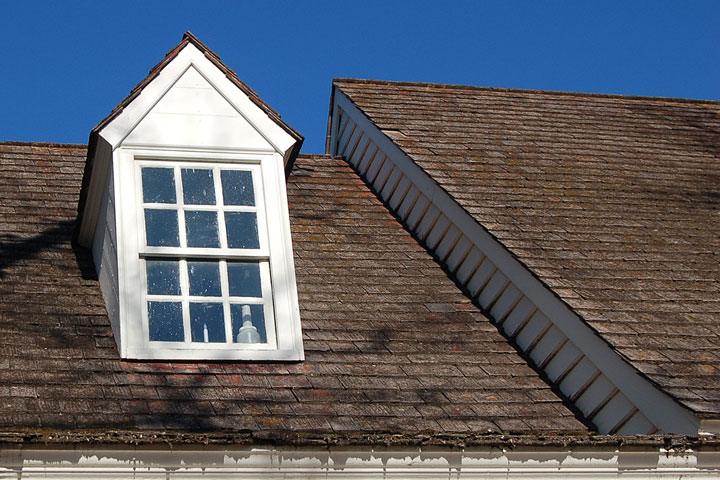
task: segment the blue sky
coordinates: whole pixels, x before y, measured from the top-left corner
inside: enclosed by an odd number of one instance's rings
[[[0,77],[0,140],[86,143],[90,129],[108,114],[189,29],[305,137],[304,153],[323,153],[331,83],[333,77],[352,77],[504,87],[709,99],[720,100],[720,1],[482,1],[292,1],[278,2],[156,1],[111,2],[6,2],[0,11],[4,60]]]

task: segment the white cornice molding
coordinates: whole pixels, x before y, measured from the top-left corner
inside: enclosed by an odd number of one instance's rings
[[[144,446],[115,448],[88,445],[72,448],[7,446],[0,449],[0,478],[19,478],[71,479],[80,478],[200,478],[204,479],[237,478],[306,478],[310,479],[345,478],[530,478],[537,479],[553,477],[584,478],[716,478],[720,473],[720,451],[716,448],[676,451],[653,447],[579,447],[575,448],[547,447],[536,449],[524,447],[511,450],[488,447],[458,449],[430,447],[385,448],[381,447],[319,448],[245,447],[180,446],[168,447]]]

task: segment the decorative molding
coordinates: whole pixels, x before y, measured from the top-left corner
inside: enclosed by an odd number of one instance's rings
[[[518,448],[512,450],[489,447],[457,449],[430,447],[384,448],[380,447],[294,448],[248,446],[214,447],[141,447],[96,448],[79,446],[74,448],[50,447],[44,448],[10,447],[0,449],[0,477],[10,479],[145,478],[152,479],[191,478],[214,479],[239,478],[296,478],[321,479],[350,477],[363,479],[390,478],[508,478],[539,479],[565,477],[576,479],[589,478],[622,478],[665,479],[716,478],[720,473],[720,452],[715,448],[677,451],[654,447],[579,447],[575,448],[547,447],[542,449]]]

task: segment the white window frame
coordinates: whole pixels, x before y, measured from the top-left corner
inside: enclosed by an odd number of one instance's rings
[[[116,152],[115,173],[116,191],[120,192],[117,210],[118,233],[121,334],[124,358],[150,359],[225,360],[273,360],[290,361],[303,359],[302,342],[289,227],[289,218],[282,157],[274,152],[243,152],[180,150],[120,147]],[[162,342],[149,340],[147,301],[160,297],[147,295],[147,280],[144,259],[161,257],[183,261],[194,258],[225,261],[259,260],[263,292],[262,302],[255,299],[251,303],[262,304],[265,312],[267,343],[258,344],[190,342],[188,325],[184,325],[186,338],[184,342]],[[150,247],[146,245],[144,213],[140,170],[141,166],[206,168],[252,170],[256,202],[255,207],[222,207],[217,201],[215,206],[187,206],[186,209],[218,211],[220,217],[224,209],[233,211],[250,210],[257,212],[260,249],[228,249],[221,229],[221,248]],[[221,270],[222,297],[213,297],[213,301],[222,301],[228,324],[229,299],[227,274]],[[181,280],[184,310],[188,301],[187,275],[181,267]],[[181,239],[184,233],[183,216],[179,215],[178,227]],[[176,205],[166,205],[171,209],[181,209],[179,196]],[[189,322],[188,312],[184,311],[184,324]],[[181,193],[176,184],[176,196]],[[220,219],[217,225],[222,228],[223,223]],[[177,302],[181,297],[172,297]],[[239,300],[233,297],[233,304]]]

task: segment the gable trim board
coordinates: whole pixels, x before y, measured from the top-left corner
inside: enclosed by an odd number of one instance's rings
[[[652,383],[621,357],[576,314],[456,202],[344,94],[341,87],[334,83],[327,146],[329,154],[344,156],[387,205],[434,254],[493,320],[536,364],[601,433],[646,434],[658,431],[687,434],[715,431],[714,424],[703,422]]]

